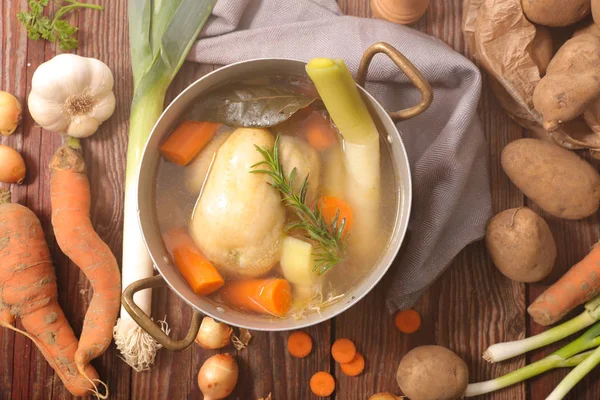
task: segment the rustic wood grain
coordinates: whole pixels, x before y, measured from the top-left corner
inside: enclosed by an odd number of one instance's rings
[[[364,400],[377,391],[399,392],[395,380],[395,371],[401,356],[416,345],[437,344],[449,347],[463,357],[470,367],[470,380],[477,381],[491,379],[524,365],[525,357],[494,365],[485,363],[480,356],[489,345],[501,341],[518,339],[543,329],[527,319],[525,307],[549,284],[584,255],[600,235],[597,216],[580,222],[564,221],[549,217],[532,204],[510,183],[500,167],[499,159],[502,148],[509,142],[524,136],[524,130],[508,118],[492,96],[484,80],[479,114],[487,137],[494,212],[527,204],[548,220],[560,252],[555,273],[547,282],[528,286],[511,282],[494,268],[481,242],[473,244],[459,254],[448,270],[423,296],[414,308],[423,316],[422,330],[412,335],[401,335],[384,308],[385,278],[373,292],[351,309],[334,320],[307,329],[314,342],[314,351],[303,361],[291,357],[286,349],[287,333],[255,332],[250,347],[238,352],[231,347],[224,350],[236,354],[240,367],[240,381],[231,399],[254,400],[272,393],[274,399],[317,399],[310,393],[308,382],[315,371],[324,370],[334,374],[338,386],[333,399]],[[34,69],[57,53],[57,45],[28,39],[15,18],[16,12],[26,8],[26,0],[0,0],[0,88],[16,95],[25,106],[25,119],[14,136],[0,138],[0,143],[12,146],[22,152],[29,168],[26,184],[12,187],[13,200],[28,206],[40,217],[55,262],[59,288],[59,301],[75,331],[79,334],[92,289],[82,274],[57,248],[50,224],[49,179],[48,163],[54,150],[60,146],[63,138],[37,127],[28,115],[25,103]],[[128,53],[127,0],[102,1],[106,8],[103,13],[84,11],[70,17],[72,22],[80,26],[78,55],[97,57],[109,65],[115,75],[116,113],[95,136],[83,144],[93,193],[92,220],[99,234],[120,258],[122,247],[122,222],[125,156],[132,84]],[[218,352],[202,350],[195,345],[180,353],[160,351],[153,370],[141,373],[133,372],[119,357],[114,346],[93,364],[111,389],[113,399],[202,399],[196,381],[197,373],[204,360]],[[71,398],[41,355],[28,339],[5,329],[0,331],[0,399],[67,399]],[[462,0],[432,0],[427,14],[412,27],[438,37],[457,51],[470,56],[461,31]],[[153,293],[153,317],[160,320],[166,315],[175,338],[185,334],[192,310],[166,288]],[[329,349],[333,340],[342,337],[352,338],[366,358],[366,370],[360,377],[348,378],[331,359]],[[481,398],[490,400],[543,399],[567,372],[553,371],[528,384],[521,384]],[[169,91],[169,101],[191,82],[215,67],[186,63]],[[576,388],[568,399],[597,399],[600,388],[600,371],[596,371]],[[371,17],[368,0],[338,0],[344,14]],[[532,353],[529,360],[539,359],[560,345]]]

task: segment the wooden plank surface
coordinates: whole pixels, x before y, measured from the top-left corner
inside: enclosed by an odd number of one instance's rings
[[[334,320],[308,329],[315,342],[315,349],[308,359],[298,360],[290,357],[285,348],[287,333],[255,333],[250,348],[236,353],[240,368],[240,381],[231,399],[257,399],[272,393],[274,399],[313,399],[308,386],[309,377],[318,370],[332,371],[339,387],[332,398],[340,400],[364,400],[377,391],[399,392],[395,380],[395,370],[402,355],[415,346],[434,343],[450,347],[463,357],[470,367],[470,380],[475,381],[491,379],[525,364],[525,357],[498,364],[486,364],[480,356],[487,346],[496,342],[521,338],[528,333],[537,333],[541,329],[526,318],[526,307],[551,281],[528,286],[511,282],[495,270],[481,243],[475,243],[460,253],[449,269],[424,295],[415,307],[423,316],[423,326],[416,335],[400,335],[384,308],[384,280],[374,291],[354,307]],[[71,17],[71,21],[81,27],[79,55],[97,57],[107,63],[115,75],[116,113],[93,138],[85,141],[85,155],[93,191],[92,220],[99,234],[120,258],[122,246],[122,222],[125,155],[132,84],[128,53],[127,16],[126,0],[101,1],[107,9],[102,13],[82,12]],[[40,217],[54,258],[59,284],[59,302],[77,334],[81,331],[83,317],[91,296],[91,289],[82,274],[62,254],[56,245],[50,224],[49,179],[48,163],[53,152],[61,143],[61,138],[36,126],[25,109],[25,120],[15,135],[0,140],[22,152],[29,168],[26,184],[12,187],[13,200],[28,206]],[[180,353],[160,351],[154,368],[150,372],[134,373],[120,358],[112,345],[107,353],[93,363],[111,389],[113,399],[198,399],[202,397],[195,382],[197,373],[204,360],[216,352],[202,351],[194,346]],[[0,399],[69,399],[69,395],[41,355],[28,339],[2,328],[0,332]],[[16,95],[25,106],[34,69],[57,53],[57,46],[51,43],[29,40],[15,18],[17,12],[26,8],[26,0],[0,0],[0,88]],[[484,83],[480,112],[488,143],[494,211],[527,204],[535,209],[507,179],[498,163],[503,145],[525,135],[525,131],[508,118]],[[575,223],[547,218],[559,248],[557,271],[562,272],[583,256],[599,236],[598,217]],[[470,56],[460,29],[463,0],[432,0],[429,12],[413,27],[439,38],[459,52]],[[333,340],[342,337],[352,338],[367,360],[366,372],[356,378],[345,377],[329,357],[329,348]],[[154,290],[154,317],[161,318],[167,315],[175,337],[182,337],[192,311],[168,290]],[[564,375],[566,371],[554,371],[532,381],[480,398],[498,400],[521,399],[542,400]],[[170,100],[191,82],[213,68],[186,63],[168,93]],[[598,399],[600,372],[595,372],[569,395],[569,399]],[[371,16],[368,0],[338,0],[344,14],[367,17]],[[546,349],[532,354],[531,359],[538,359],[551,350]]]

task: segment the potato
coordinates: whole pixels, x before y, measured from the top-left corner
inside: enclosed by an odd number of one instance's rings
[[[550,214],[560,218],[571,219],[580,219],[592,215],[598,210],[600,202],[600,175],[591,165],[572,152],[549,142],[536,139],[519,139],[508,144],[504,149],[501,156],[501,163],[505,172],[512,182],[528,197],[544,210]]]
[[[591,10],[593,17],[594,20],[596,24],[600,25],[600,0],[592,0],[591,3]]]
[[[468,386],[468,368],[464,361],[453,352],[441,346],[429,345],[418,347],[408,352],[402,359],[398,367],[396,378],[398,385],[404,394],[412,400],[452,400],[461,398]]]
[[[600,36],[600,25],[597,24],[592,21],[589,21],[591,22],[587,23],[576,30],[573,33],[572,37],[575,37],[587,33],[592,34],[596,36]]]
[[[542,115],[544,128],[549,131],[557,130],[563,122],[570,121],[578,117],[595,101],[600,97],[600,37],[589,33],[578,35],[568,40],[558,51],[549,64],[545,75],[536,86],[533,95],[533,104],[536,110]]]
[[[552,270],[557,254],[556,245],[551,232],[546,222],[532,210],[526,207],[504,210],[490,220],[487,226],[485,238],[486,247],[495,265],[501,273],[510,279],[520,282],[536,282],[545,278]]]
[[[530,21],[538,24],[550,27],[565,27],[581,20],[590,14],[591,6],[590,0],[522,0],[522,4],[523,12]]]
[[[537,66],[541,77],[544,76],[554,53],[553,46],[553,42],[550,29],[542,26],[536,26],[536,33],[533,40],[532,40],[529,52],[531,57]]]

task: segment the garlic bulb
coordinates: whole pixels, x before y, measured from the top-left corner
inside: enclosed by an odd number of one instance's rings
[[[113,114],[115,107],[115,98],[113,91],[114,78],[108,66],[99,60],[92,58],[87,58],[72,54],[61,54],[40,65],[35,72],[32,78],[32,89],[28,99],[29,111],[35,121],[45,129],[79,138],[87,137],[95,133],[101,123],[106,120]]]

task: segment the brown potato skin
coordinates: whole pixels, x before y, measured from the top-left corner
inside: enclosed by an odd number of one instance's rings
[[[591,0],[522,0],[522,6],[524,14],[531,22],[550,27],[565,27],[575,23],[581,20],[591,13]]]
[[[396,377],[398,385],[404,394],[412,400],[453,400],[461,398],[468,386],[468,368],[465,362],[452,351],[440,346],[429,345],[418,347],[408,352],[402,359],[398,367]]]
[[[553,268],[557,253],[555,241],[548,225],[538,214],[526,207],[504,210],[490,220],[487,226],[485,238],[486,247],[495,265],[502,274],[512,280],[520,282],[537,282],[548,276]]]
[[[505,172],[512,182],[528,197],[545,211],[556,217],[575,220],[585,218],[597,212],[600,204],[600,175],[591,165],[572,152],[549,142],[533,139],[519,139],[508,144],[504,149],[501,156],[501,163]]]
[[[600,25],[600,0],[592,0],[591,3],[591,10],[593,17],[593,19],[597,25]]]
[[[546,74],[535,87],[533,95],[533,104],[536,110],[542,115],[544,128],[549,131],[557,130],[561,123],[572,120],[580,116],[596,99],[600,98],[600,37],[590,33],[583,33],[570,39],[560,48],[547,67]]]
[[[531,43],[531,47],[529,52],[531,57],[537,66],[541,77],[544,76],[548,66],[554,54],[552,36],[549,28],[542,26],[536,26],[536,33]]]

